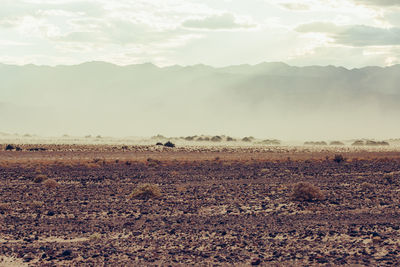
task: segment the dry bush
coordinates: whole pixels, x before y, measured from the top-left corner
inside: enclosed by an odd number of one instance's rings
[[[58,183],[55,179],[46,179],[43,183],[46,187],[50,188],[54,188],[58,187],[59,184]]]
[[[383,178],[386,183],[393,184],[395,183],[394,174],[392,173],[388,173],[384,175]]]
[[[45,175],[41,174],[38,175],[32,180],[36,183],[40,183],[46,180],[47,178]]]
[[[44,202],[42,201],[32,201],[30,205],[32,208],[36,209],[40,208],[44,206]]]
[[[337,163],[340,163],[345,161],[347,160],[343,157],[344,156],[340,154],[336,154],[334,157],[333,161]]]
[[[161,161],[156,159],[148,158],[147,161],[147,165],[150,167],[155,167],[161,165]]]
[[[307,182],[299,182],[293,186],[293,191],[292,189],[291,197],[293,200],[304,201],[314,201],[323,200],[324,196],[322,192],[321,192],[319,188]]]
[[[366,182],[364,182],[360,185],[362,190],[365,191],[374,191],[375,186],[373,184]]]
[[[152,184],[141,184],[143,185],[138,185],[130,195],[129,197],[132,198],[138,199],[142,199],[146,200],[152,198],[157,198],[161,197],[161,191],[158,185]]]
[[[175,146],[176,145],[169,141],[165,143],[164,146],[167,147],[174,148]]]

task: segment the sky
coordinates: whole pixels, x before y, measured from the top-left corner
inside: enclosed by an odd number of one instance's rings
[[[231,65],[281,61],[295,66],[316,65],[331,65],[355,68],[371,65],[388,66],[400,63],[400,0],[394,0],[189,0],[0,0],[0,62],[8,64],[67,65],[77,64],[88,61],[105,61],[120,65],[138,64],[150,62],[159,66],[204,64],[217,67]]]

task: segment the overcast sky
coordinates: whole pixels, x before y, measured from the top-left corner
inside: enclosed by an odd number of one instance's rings
[[[206,64],[214,66],[280,61],[295,65],[338,65],[351,68],[372,65],[386,66],[400,63],[400,0],[200,0],[33,0],[0,0],[0,62],[11,64],[26,64],[31,63],[43,65],[75,64],[87,61],[100,60],[123,65],[150,62],[160,66],[179,64],[180,65]]]

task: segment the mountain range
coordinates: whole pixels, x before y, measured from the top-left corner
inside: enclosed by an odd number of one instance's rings
[[[136,65],[120,66],[104,62],[89,62],[70,66],[45,66],[27,65],[21,66],[0,64],[0,132],[26,132],[44,134],[57,134],[70,133],[74,134],[97,133],[113,135],[153,135],[159,133],[176,136],[206,133],[211,134],[250,135],[275,138],[351,138],[355,137],[382,138],[397,137],[399,128],[397,124],[400,113],[400,65],[354,69],[331,66],[317,66],[297,67],[278,62],[220,67],[219,68],[203,65],[158,67],[150,63]]]

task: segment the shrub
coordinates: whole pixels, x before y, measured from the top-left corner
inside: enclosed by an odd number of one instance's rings
[[[59,185],[57,181],[53,179],[46,179],[43,183],[46,187],[51,188],[55,188]]]
[[[222,138],[219,136],[213,136],[211,139],[212,142],[218,142],[222,141]]]
[[[8,144],[5,149],[7,151],[13,150],[16,148],[12,145]]]
[[[352,145],[353,146],[363,146],[364,145],[364,141],[362,140],[357,140],[353,142]]]
[[[161,164],[161,161],[156,159],[148,158],[147,159],[147,165],[151,167],[153,167],[157,166]]]
[[[40,174],[36,176],[33,180],[35,183],[40,183],[46,180],[48,178],[44,175]]]
[[[159,185],[151,184],[141,184],[143,185],[138,185],[130,195],[129,197],[131,198],[147,200],[151,198],[157,198],[161,197],[161,192],[159,187],[157,186]]]
[[[383,179],[384,179],[386,183],[393,184],[395,182],[393,173],[388,173],[384,175]]]
[[[375,186],[373,184],[366,182],[364,182],[360,185],[362,190],[367,191],[374,191]]]
[[[342,142],[338,141],[334,141],[330,142],[330,145],[339,146],[341,146],[346,145]]]
[[[333,161],[337,163],[340,163],[345,161],[345,157],[344,159],[343,155],[339,154],[336,154],[334,157]]]
[[[266,145],[280,145],[281,143],[282,142],[276,139],[267,139],[262,141],[259,143]]]
[[[293,191],[292,189],[291,197],[293,200],[304,201],[312,201],[323,200],[324,197],[322,192],[321,192],[319,188],[307,182],[299,182],[293,186]]]
[[[44,202],[42,201],[32,201],[30,204],[31,207],[35,209],[38,209],[44,206]]]
[[[169,141],[165,143],[164,146],[167,147],[171,147],[171,148],[175,147],[175,143],[174,145],[173,143]]]

